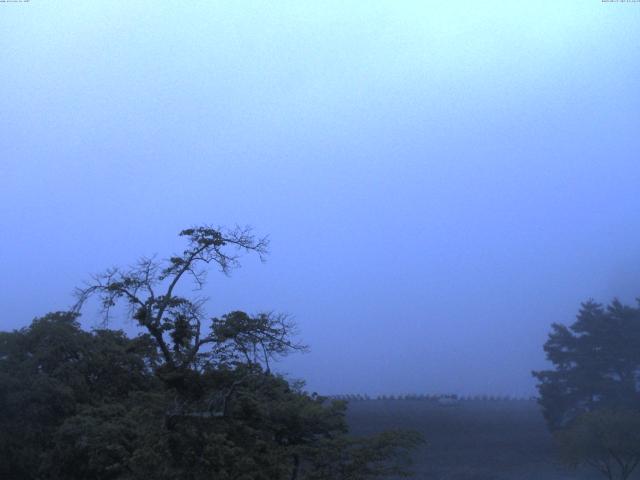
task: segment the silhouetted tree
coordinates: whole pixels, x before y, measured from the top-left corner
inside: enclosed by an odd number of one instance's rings
[[[267,252],[268,242],[267,238],[256,239],[249,228],[225,230],[208,227],[198,227],[182,230],[179,235],[187,239],[187,247],[181,254],[172,256],[168,260],[160,262],[144,257],[133,267],[126,269],[113,268],[93,277],[85,287],[76,290],[77,302],[75,310],[79,311],[86,300],[92,296],[100,298],[105,325],[109,320],[111,310],[119,300],[128,306],[130,316],[153,337],[164,362],[166,370],[174,374],[197,366],[199,352],[205,345],[222,343],[233,344],[236,348],[232,356],[240,352],[253,355],[252,361],[265,360],[304,347],[291,342],[291,326],[282,315],[272,319],[268,314],[262,314],[259,319],[251,319],[245,314],[237,312],[212,321],[207,332],[202,324],[207,321],[203,309],[205,299],[184,297],[178,293],[178,288],[184,280],[190,278],[198,290],[205,285],[208,265],[213,264],[226,274],[239,265],[238,252],[254,252],[263,260]],[[251,351],[251,341],[256,349]]]
[[[182,295],[181,282],[190,278],[198,288],[204,286],[207,265],[214,264],[225,274],[238,264],[238,252],[255,252],[262,258],[266,253],[267,239],[255,239],[248,229],[223,230],[200,226],[180,232],[187,240],[187,249],[163,262],[145,258],[129,269],[113,269],[95,277],[79,291],[75,311],[54,313],[34,321],[31,326],[15,332],[0,332],[0,457],[0,477],[21,480],[132,480],[136,479],[243,480],[361,479],[406,473],[407,454],[421,439],[411,432],[395,432],[357,439],[347,435],[346,403],[305,392],[301,383],[292,383],[270,371],[273,359],[306,348],[294,339],[294,325],[286,316],[270,313],[251,315],[237,310],[210,320],[204,315],[204,300]],[[122,332],[107,329],[110,311],[121,300],[143,332],[131,339]],[[93,295],[101,300],[104,327],[88,332],[81,329],[77,320],[81,306]]]
[[[554,323],[544,349],[554,369],[532,372],[538,380],[539,400],[548,425],[558,441],[563,460],[572,465],[590,465],[610,478],[627,479],[640,460],[640,437],[637,433],[640,425],[640,309],[624,305],[615,299],[607,308],[592,301],[583,303],[574,323],[570,327]]]
[[[567,425],[579,415],[600,408],[640,408],[639,382],[640,368],[640,310],[614,300],[607,308],[590,300],[583,304],[574,323],[569,327],[553,323],[551,332],[544,348],[548,359],[553,365],[554,369],[533,372],[534,377],[538,380],[539,400],[550,428],[557,429]]]

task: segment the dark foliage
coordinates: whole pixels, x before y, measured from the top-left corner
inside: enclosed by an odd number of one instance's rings
[[[390,432],[358,439],[347,435],[346,404],[305,392],[301,384],[291,383],[269,370],[273,359],[305,348],[293,339],[294,326],[286,316],[264,312],[254,316],[238,311],[206,321],[202,301],[177,295],[179,281],[190,276],[199,287],[205,282],[206,265],[212,262],[227,274],[238,258],[227,250],[228,246],[265,255],[266,240],[255,240],[246,228],[223,232],[206,226],[182,231],[188,242],[187,250],[163,264],[145,258],[129,270],[111,270],[97,277],[79,292],[78,307],[94,294],[98,296],[104,309],[104,328],[86,332],[78,324],[79,311],[51,313],[19,331],[0,333],[0,465],[0,478],[19,480],[151,479],[160,480],[361,479],[406,473],[407,452],[421,441],[418,435],[408,432]],[[110,309],[123,299],[143,332],[134,338],[106,327]]]
[[[554,432],[565,462],[572,465],[586,464],[592,466],[609,478],[628,478],[640,460],[640,438],[637,434],[640,410],[640,309],[624,305],[615,299],[607,308],[592,301],[584,303],[575,322],[569,327],[555,323],[544,348],[548,358],[554,366],[553,370],[532,372],[539,382],[540,402],[549,428]]]
[[[603,408],[580,415],[568,428],[556,432],[556,439],[562,460],[567,464],[576,467],[582,465],[587,465],[593,468],[610,480],[627,480],[633,473],[640,461],[640,413],[636,410]]]
[[[583,304],[575,322],[569,327],[554,323],[544,349],[548,357],[555,369],[532,373],[539,381],[540,402],[550,428],[557,429],[567,425],[579,415],[600,408],[640,408],[640,309],[624,305],[615,299],[607,308],[592,301]]]

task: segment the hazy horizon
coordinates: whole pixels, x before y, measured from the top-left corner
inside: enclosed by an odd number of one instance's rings
[[[630,304],[640,295],[640,134],[640,4],[600,2],[403,2],[267,3],[46,2],[0,4],[3,127],[0,133],[0,297],[2,330],[26,327],[33,318],[71,306],[73,289],[94,273],[156,253],[161,259],[182,248],[176,233],[194,224],[251,225],[257,233],[271,236],[271,252],[265,265],[249,256],[229,279],[212,272],[206,292],[212,317],[232,310],[285,312],[295,318],[311,353],[289,357],[278,368],[321,393],[399,394],[428,392],[530,396],[536,392],[530,371],[545,366],[543,345],[552,322],[571,323],[582,301],[592,298],[605,303],[616,297]],[[97,309],[86,309],[81,321],[89,328],[98,320]],[[130,323],[114,323],[133,333]]]

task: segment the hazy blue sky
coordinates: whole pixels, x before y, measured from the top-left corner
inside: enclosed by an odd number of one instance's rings
[[[533,394],[531,370],[545,365],[542,347],[551,322],[571,322],[581,301],[593,297],[604,302],[617,295],[630,303],[640,292],[640,4],[589,1],[309,2],[117,1],[76,2],[32,0],[28,3],[0,3],[0,119],[0,320],[2,329],[18,328],[49,311],[67,308],[73,301],[71,291],[89,275],[110,266],[130,264],[143,254],[167,255],[181,246],[175,233],[191,224],[250,224],[272,238],[271,256],[265,265],[250,257],[231,278],[211,275],[209,311],[215,316],[233,309],[283,311],[295,316],[312,353],[287,359],[280,367],[323,393],[356,392],[380,393],[431,392]],[[83,315],[86,326],[93,325],[97,317],[91,308]]]

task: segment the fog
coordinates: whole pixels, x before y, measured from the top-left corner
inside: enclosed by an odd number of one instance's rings
[[[271,238],[270,256],[264,265],[249,255],[230,277],[212,273],[206,290],[211,316],[232,310],[288,312],[295,320],[311,352],[286,358],[277,368],[293,378],[306,378],[309,388],[326,394],[431,392],[467,394],[532,395],[535,391],[530,371],[545,366],[543,344],[552,322],[571,323],[581,302],[591,297],[606,303],[614,296],[631,303],[640,293],[640,134],[640,8],[633,4],[590,2],[209,2],[48,2],[0,3],[2,87],[0,91],[0,323],[3,330],[20,328],[47,312],[70,308],[74,286],[110,266],[131,264],[143,254],[164,258],[183,247],[176,233],[191,225],[248,225]],[[97,307],[84,310],[82,322],[88,329],[98,323]],[[136,331],[122,318],[111,326]]]

